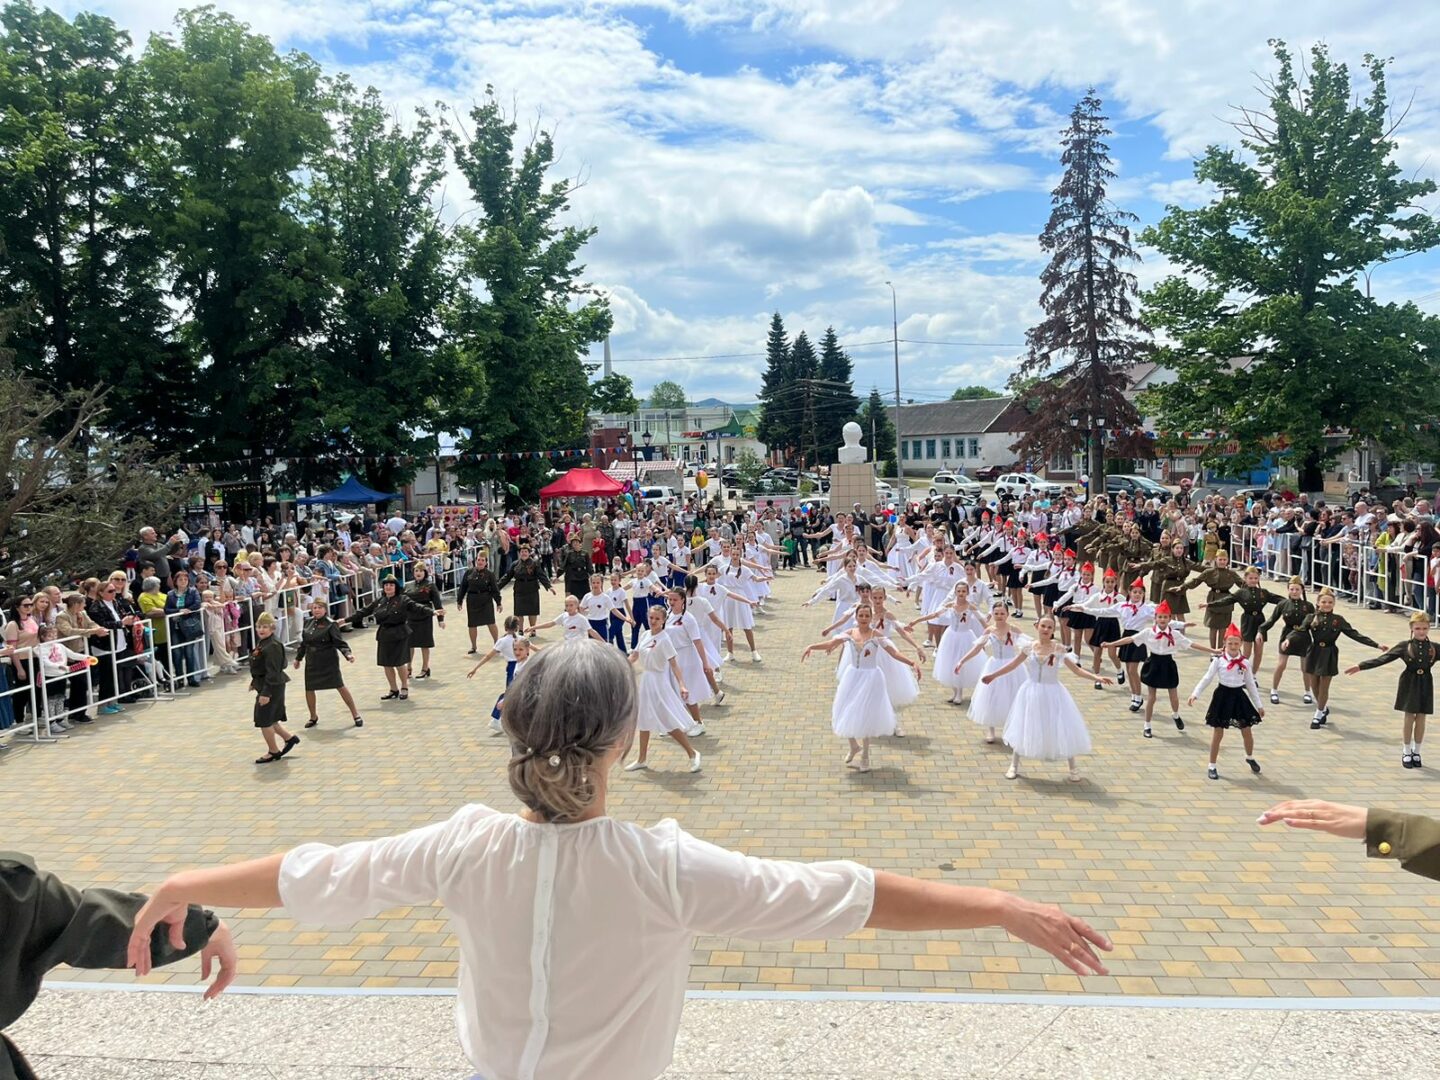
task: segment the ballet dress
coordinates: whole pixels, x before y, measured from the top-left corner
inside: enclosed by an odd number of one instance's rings
[[[1022,666],[1011,671],[987,684],[980,680],[967,709],[969,719],[981,727],[1003,729],[1014,699],[1027,678]],[[1029,637],[1010,631],[1002,639],[992,632],[980,639],[989,655],[983,659],[982,676],[991,674],[1011,661],[1018,651],[1028,648],[1031,643]]]
[[[1258,687],[1248,661],[1243,657],[1222,656],[1213,657],[1207,670],[1196,687],[1192,696],[1198,697],[1213,681],[1217,684],[1206,713],[1205,723],[1212,728],[1227,729],[1233,726],[1246,728],[1262,722],[1258,711],[1262,708]]]
[[[638,665],[641,673],[639,684],[636,730],[656,734],[667,734],[672,731],[689,729],[692,719],[679,692],[679,687],[669,666],[669,661],[678,657],[671,636],[664,632],[657,636],[647,628],[643,633],[634,651],[639,657]]]
[[[940,685],[956,690],[972,689],[977,686],[984,666],[984,657],[976,656],[956,673],[955,668],[974,645],[983,629],[982,621],[969,610],[962,613],[950,608],[931,621],[935,625],[945,625],[945,630],[935,651],[932,668],[932,676]]]
[[[695,594],[687,600],[687,611],[694,615],[700,627],[707,660],[713,669],[719,668],[723,660],[723,633],[710,616],[715,613],[715,606],[707,595],[702,594],[700,585]]]
[[[883,638],[873,636],[860,645],[853,638],[847,639],[845,647],[852,654],[840,675],[832,709],[832,730],[836,736],[859,739],[892,736],[897,725],[884,673],[880,667],[879,658],[883,650]]]
[[[1026,653],[1022,668],[1026,678],[1016,693],[1004,724],[1003,741],[1020,757],[1041,760],[1065,760],[1091,751],[1091,741],[1083,717],[1069,692],[1059,681],[1068,654],[1072,662],[1079,663],[1075,655],[1056,652],[1047,657],[1036,656],[1033,645]]]

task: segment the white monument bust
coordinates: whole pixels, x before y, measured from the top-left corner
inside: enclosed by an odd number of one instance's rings
[[[862,430],[859,424],[852,421],[845,424],[842,430],[843,444],[838,451],[837,460],[839,464],[864,464],[867,459],[867,450],[861,443]]]

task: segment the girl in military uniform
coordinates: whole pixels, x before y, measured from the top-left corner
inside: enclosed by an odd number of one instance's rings
[[[435,623],[444,628],[443,596],[431,577],[429,562],[417,561],[413,569],[413,580],[405,587],[405,595],[415,603],[410,610],[409,642],[410,658],[407,662],[407,675],[411,675],[411,662],[415,650],[420,649],[422,663],[420,672],[411,676],[417,680],[431,677],[430,652],[435,646]]]
[[[1360,671],[1379,667],[1397,660],[1403,660],[1394,709],[1403,713],[1402,766],[1406,768],[1422,768],[1420,747],[1423,741],[1427,716],[1433,712],[1433,690],[1432,669],[1440,655],[1436,645],[1429,640],[1430,619],[1424,612],[1415,612],[1410,619],[1410,639],[1392,647],[1383,654],[1346,669],[1345,675],[1353,675]]]
[[[434,609],[419,603],[401,591],[398,582],[392,575],[384,579],[381,586],[381,595],[370,604],[356,611],[352,618],[356,626],[363,625],[363,621],[373,615],[377,625],[376,637],[377,665],[383,668],[390,690],[381,700],[408,699],[409,682],[408,669],[410,653],[410,622],[412,613],[422,613],[433,616]]]
[[[1338,673],[1338,638],[1342,634],[1370,647],[1383,650],[1383,646],[1356,630],[1341,616],[1334,612],[1335,594],[1325,587],[1317,596],[1317,611],[1302,622],[1300,629],[1309,633],[1309,647],[1304,657],[1304,671],[1311,676],[1316,710],[1310,726],[1312,730],[1320,729],[1328,720],[1329,711],[1328,702],[1331,679]],[[1282,648],[1289,648],[1282,642]]]
[[[1260,629],[1259,638],[1264,640],[1278,621],[1284,625],[1278,652],[1278,660],[1272,676],[1271,704],[1280,703],[1279,687],[1292,655],[1302,656],[1309,650],[1309,632],[1300,630],[1301,625],[1315,610],[1315,605],[1305,598],[1303,581],[1298,576],[1291,578],[1287,587],[1287,598],[1278,603]],[[1301,664],[1304,689],[1303,704],[1313,704],[1312,680]]]
[[[1210,648],[1217,649],[1221,647],[1227,628],[1230,624],[1230,609],[1221,603],[1229,592],[1243,585],[1243,578],[1230,568],[1228,551],[1218,550],[1213,565],[1194,575],[1183,587],[1186,591],[1200,584],[1206,585],[1209,590],[1201,609],[1208,609],[1209,605],[1216,604],[1215,610],[1206,612],[1204,621],[1209,633]]]
[[[289,680],[285,670],[286,660],[284,645],[275,635],[275,616],[263,611],[255,620],[256,644],[250,656],[251,690],[257,694],[253,711],[253,725],[261,730],[269,752],[256,760],[256,764],[272,763],[287,755],[301,740],[286,729],[285,685]]]
[[[311,618],[302,630],[301,639],[295,654],[294,667],[298,669],[305,663],[304,688],[309,717],[304,727],[311,728],[318,724],[316,693],[321,690],[337,690],[350,711],[355,727],[363,726],[363,722],[351,692],[344,684],[340,666],[341,655],[347,662],[354,663],[353,653],[341,633],[338,623],[329,618],[329,605],[325,598],[316,598],[310,602]]]
[[[1229,618],[1234,618],[1234,608],[1240,608],[1239,625],[1242,637],[1242,653],[1251,663],[1252,669],[1257,675],[1262,661],[1265,638],[1262,629],[1264,622],[1264,609],[1267,604],[1280,604],[1284,598],[1261,587],[1261,572],[1253,566],[1243,570],[1244,583],[1241,588],[1201,606],[1208,609],[1207,619],[1217,611],[1222,612]]]
[[[1155,590],[1151,598],[1156,602],[1166,602],[1177,617],[1188,614],[1190,610],[1187,597],[1187,579],[1192,572],[1201,569],[1200,565],[1185,557],[1185,539],[1177,537],[1172,540],[1169,556],[1161,556],[1132,568],[1136,574],[1150,573]]]

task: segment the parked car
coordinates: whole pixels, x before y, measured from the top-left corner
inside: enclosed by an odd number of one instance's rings
[[[759,478],[754,487],[747,492],[751,494],[794,494],[797,490],[795,483],[782,477],[767,473]]]
[[[1032,473],[1014,472],[1000,475],[995,482],[995,491],[997,498],[1005,495],[1022,496],[1028,488],[1030,494],[1048,498],[1062,495],[1064,490],[1061,485],[1044,480]]]
[[[1014,463],[1007,465],[988,465],[975,470],[971,474],[975,480],[987,482],[994,482],[1003,474],[1014,471],[1015,467]]]
[[[1131,497],[1144,499],[1155,498],[1162,500],[1168,499],[1172,493],[1168,488],[1151,478],[1135,474],[1114,474],[1106,476],[1106,493],[1111,496],[1123,493]]]
[[[969,502],[979,501],[982,496],[982,485],[977,481],[973,480],[962,472],[941,470],[935,473],[929,482],[927,489],[929,495],[933,497],[944,495],[958,496]]]
[[[877,480],[875,484],[876,500],[882,503],[893,503],[897,497],[897,493],[894,487],[890,484],[884,481]]]
[[[640,495],[642,502],[646,505],[655,505],[673,507],[678,505],[679,500],[675,491],[671,488],[664,486],[640,487]]]

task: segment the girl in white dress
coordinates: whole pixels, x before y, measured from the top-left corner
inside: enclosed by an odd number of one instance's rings
[[[812,652],[829,652],[848,646],[854,650],[854,659],[841,676],[832,706],[832,731],[849,740],[849,751],[844,764],[861,772],[870,772],[869,744],[871,738],[894,734],[896,721],[884,675],[879,666],[879,658],[882,650],[896,660],[913,668],[919,679],[920,666],[901,655],[889,641],[876,633],[872,627],[873,608],[865,601],[855,611],[856,626],[843,635],[807,646],[801,657],[802,664]]]
[[[751,653],[752,663],[760,663],[762,659],[756,648],[754,633],[754,616],[752,610],[758,602],[755,589],[759,579],[756,571],[742,559],[738,551],[733,551],[720,576],[721,584],[732,594],[726,598],[726,623],[732,632],[738,630],[743,632]]]
[[[963,703],[964,692],[977,686],[983,666],[978,654],[965,664],[961,662],[986,628],[986,622],[970,608],[968,590],[964,588],[957,588],[953,596],[948,598],[949,606],[920,616],[909,625],[913,626],[922,622],[943,626],[944,630],[935,653],[932,674],[937,682],[952,690],[951,704],[958,705]]]
[[[686,609],[686,598],[683,590],[671,589],[666,594],[668,608],[665,623],[665,632],[674,646],[682,682],[690,691],[685,703],[693,722],[686,734],[695,737],[706,734],[698,706],[712,702],[718,689],[713,683],[713,674],[705,649],[703,634],[697,617]]]
[[[344,928],[399,905],[422,907],[440,900],[460,939],[459,992],[455,998],[459,1036],[472,1072],[482,1076],[583,1077],[587,1080],[653,1080],[671,1063],[696,935],[764,941],[841,938],[863,928],[916,931],[998,926],[1053,955],[1077,975],[1106,974],[1098,952],[1110,942],[1081,919],[1006,891],[914,879],[842,860],[808,863],[758,858],[703,842],[670,819],[648,827],[608,815],[608,786],[634,731],[636,689],[618,649],[570,640],[542,653],[515,685],[503,719],[514,748],[507,774],[518,805],[500,809],[474,803],[412,832],[337,846],[314,842],[246,863],[188,870],[163,882],[137,915],[126,961],[142,977],[152,969],[152,933],[185,906],[279,908],[293,921]]]
[[[750,603],[746,597],[729,589],[719,581],[719,567],[712,563],[704,567],[704,582],[697,587],[696,594],[709,602],[724,629],[724,647],[715,666],[717,681],[723,681],[721,666],[733,656],[733,634],[727,620],[728,603],[732,598],[739,602]]]
[[[1006,720],[1002,738],[1013,752],[1006,779],[1018,778],[1021,758],[1028,757],[1044,760],[1066,760],[1069,768],[1068,780],[1079,783],[1081,777],[1075,760],[1078,755],[1090,752],[1091,742],[1084,721],[1069,692],[1058,683],[1061,667],[1084,679],[1095,677],[1082,669],[1074,655],[1066,652],[1054,638],[1055,622],[1052,616],[1045,616],[1036,624],[1037,640],[998,669],[982,677],[982,684],[993,683],[1023,665],[1027,680],[1017,693]],[[1114,684],[1110,676],[1101,676],[1102,683]]]
[[[715,705],[723,704],[724,691],[719,688],[721,665],[724,653],[725,635],[729,632],[723,621],[716,612],[716,606],[709,597],[701,592],[702,586],[694,573],[687,575],[685,584],[686,598],[686,610],[692,613],[700,625],[706,658],[714,680]],[[709,573],[713,575],[715,571],[711,567]]]
[[[701,767],[701,756],[688,741],[686,730],[691,725],[686,706],[688,690],[681,673],[672,637],[666,632],[665,607],[656,605],[647,612],[648,625],[628,660],[641,671],[636,728],[639,733],[638,758],[624,766],[624,772],[649,769],[647,757],[651,733],[668,735],[678,743],[690,759],[689,772],[698,772]]]
[[[986,743],[996,743],[997,732],[1004,726],[1015,697],[1025,680],[1025,674],[1017,668],[1009,671],[1001,678],[986,683],[983,677],[1002,669],[1021,651],[1030,645],[1032,639],[1013,630],[1009,618],[1008,604],[1003,599],[992,602],[990,628],[961,659],[958,668],[974,662],[987,649],[990,655],[985,661],[967,712],[971,720],[987,730]]]

